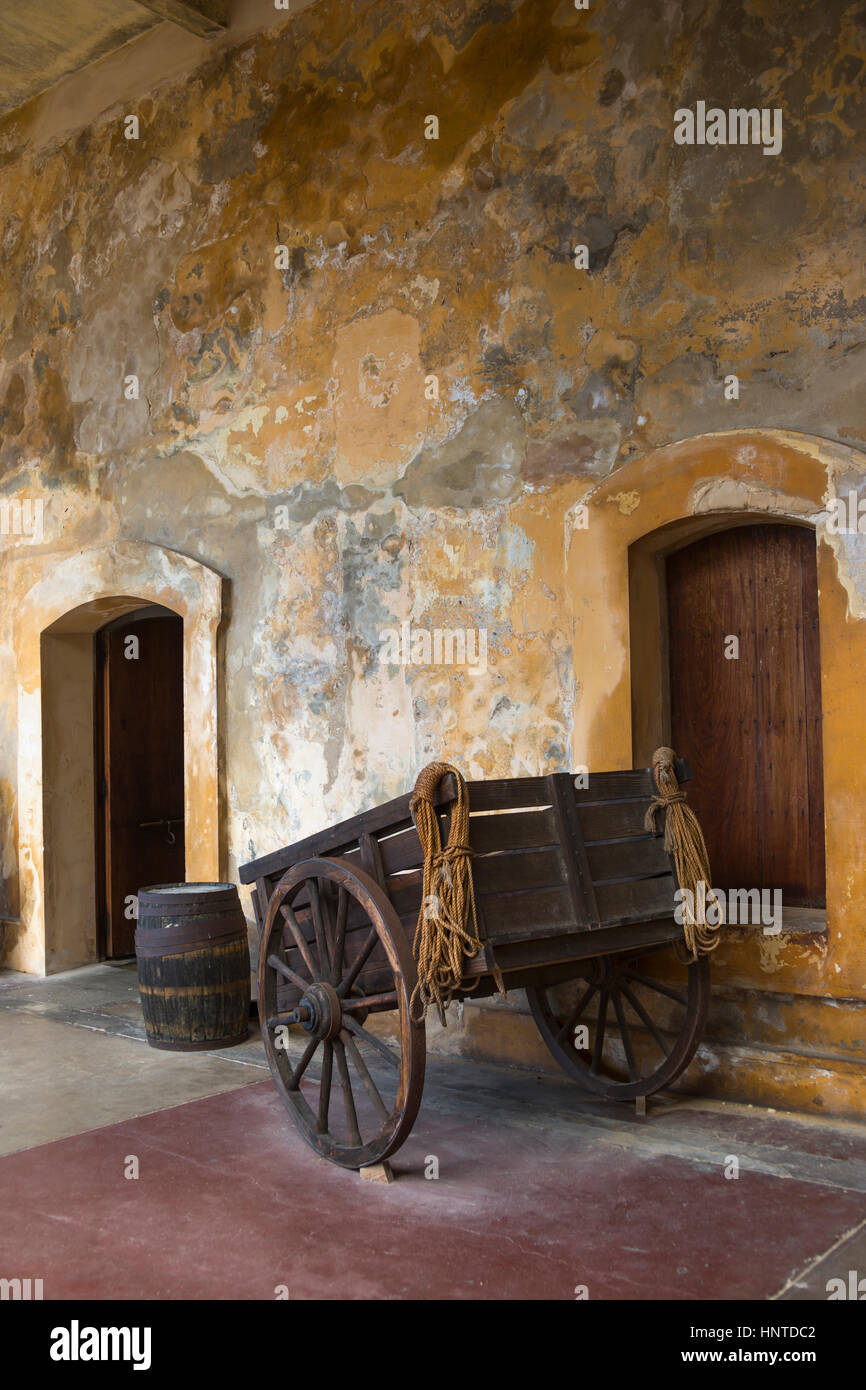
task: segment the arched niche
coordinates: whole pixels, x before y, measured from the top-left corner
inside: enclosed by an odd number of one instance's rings
[[[154,604],[169,609],[183,619],[184,763],[184,809],[188,879],[213,880],[220,878],[219,828],[217,632],[221,616],[222,577],[186,556],[157,545],[134,541],[119,541],[60,559],[45,558],[43,575],[29,589],[15,618],[14,636],[18,689],[18,742],[19,866],[22,923],[5,961],[9,967],[42,975],[95,959],[96,940],[92,906],[93,864],[87,853],[91,847],[93,766],[91,665],[93,634],[114,618]],[[54,795],[59,767],[46,764],[46,753],[55,757],[58,740],[46,736],[46,718],[56,720],[60,714],[82,737],[65,737],[60,750],[63,785],[71,800],[67,813],[83,826],[77,855],[74,834],[61,830],[61,844],[45,843],[47,823],[55,829],[62,819],[54,806],[46,819],[46,799]],[[73,874],[67,888],[54,873],[55,864]],[[47,692],[43,686],[46,674],[53,683]]]
[[[574,709],[572,763],[613,770],[641,763],[664,726],[661,594],[653,570],[667,546],[721,527],[775,520],[812,527],[816,533],[821,662],[827,909],[827,937],[820,969],[812,951],[791,947],[772,956],[773,943],[731,952],[730,977],[752,986],[760,975],[773,975],[774,988],[813,994],[822,990],[866,998],[866,933],[851,930],[851,907],[866,895],[866,878],[861,847],[866,835],[866,778],[858,751],[865,735],[862,693],[866,675],[866,535],[836,533],[827,525],[829,500],[857,490],[866,478],[866,454],[816,437],[756,429],[702,436],[651,451],[626,463],[583,495],[582,524],[569,526],[565,567],[572,601],[575,672],[579,693]]]

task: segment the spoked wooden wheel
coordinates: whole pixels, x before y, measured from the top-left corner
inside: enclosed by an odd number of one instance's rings
[[[560,1065],[587,1090],[609,1098],[626,1100],[654,1093],[676,1079],[692,1059],[703,1033],[709,999],[709,962],[706,955],[686,967],[687,980],[673,985],[656,976],[646,949],[639,955],[606,955],[585,961],[582,979],[553,989],[526,988],[531,1011],[547,1046]],[[663,964],[673,960],[673,946],[654,949],[651,959]]]
[[[296,864],[274,889],[263,930],[258,973],[259,1006],[265,1047],[271,1071],[284,1102],[306,1141],[329,1161],[354,1169],[378,1162],[395,1152],[408,1136],[420,1105],[425,1067],[425,1028],[411,1019],[408,1005],[417,975],[407,936],[387,896],[370,876],[345,860],[318,858]]]

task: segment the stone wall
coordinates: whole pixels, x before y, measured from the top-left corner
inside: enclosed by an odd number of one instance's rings
[[[816,519],[835,485],[860,486],[866,431],[864,392],[863,73],[866,21],[862,5],[606,0],[580,12],[570,0],[455,0],[451,3],[322,0],[163,86],[112,107],[85,128],[51,140],[39,100],[0,121],[0,499],[42,501],[42,536],[6,534],[0,553],[0,836],[9,964],[21,963],[28,926],[19,891],[16,611],[61,556],[131,540],[182,553],[223,576],[223,869],[407,789],[423,762],[443,754],[473,777],[630,765],[627,597],[598,581],[618,546],[622,556],[642,525],[603,528],[593,517],[661,514],[641,504],[645,489],[663,485],[675,441],[735,432],[748,462],[695,445],[682,507],[699,484],[749,474],[738,504]],[[675,111],[697,105],[781,110],[783,149],[674,143]],[[383,663],[381,634],[402,626],[486,633],[487,669]],[[855,535],[846,549],[823,542],[822,574],[846,595],[837,619],[862,647],[862,544]],[[789,495],[756,431],[779,431],[813,461],[806,492]],[[814,962],[811,992],[866,1001],[862,948],[839,978]],[[858,759],[865,729],[858,709],[833,760]],[[576,505],[598,497],[583,549],[574,547]],[[833,880],[848,911],[863,870]],[[862,780],[838,803],[859,825]],[[808,1046],[833,1050],[819,1026]],[[725,379],[734,374],[740,397],[726,398]]]

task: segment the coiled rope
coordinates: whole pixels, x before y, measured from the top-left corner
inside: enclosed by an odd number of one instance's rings
[[[418,980],[410,1001],[410,1013],[415,1021],[423,1021],[429,1004],[435,1004],[441,1024],[446,1025],[445,1012],[462,980],[464,959],[474,957],[480,948],[471,865],[472,851],[469,844],[469,807],[468,792],[462,775],[452,765],[434,761],[419,773],[410,803],[410,810],[421,844],[424,857],[422,902],[413,944]],[[449,773],[455,778],[457,798],[452,810],[448,842],[443,850],[441,843],[439,817],[433,800],[442,778]],[[476,987],[477,979],[470,986],[463,984],[463,990]]]
[[[720,938],[721,912],[714,925],[706,922],[707,903],[718,903],[712,888],[708,852],[699,822],[678,781],[675,770],[676,754],[672,748],[662,746],[653,753],[652,766],[657,791],[646,813],[645,829],[656,832],[656,817],[660,811],[665,811],[664,848],[673,856],[679,888],[691,892],[694,911],[683,910],[683,924],[685,947],[692,961],[716,948]]]

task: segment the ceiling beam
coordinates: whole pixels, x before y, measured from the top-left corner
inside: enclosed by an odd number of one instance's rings
[[[209,35],[227,27],[227,0],[137,0],[141,5],[158,16],[198,35]]]

